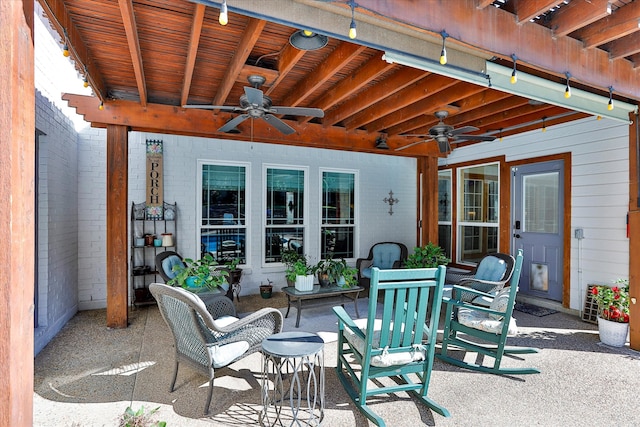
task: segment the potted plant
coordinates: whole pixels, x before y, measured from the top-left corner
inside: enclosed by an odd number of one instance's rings
[[[217,263],[211,254],[207,253],[200,260],[194,260],[186,257],[183,261],[185,265],[177,265],[172,268],[176,273],[175,277],[166,283],[172,286],[180,286],[188,290],[192,290],[205,287],[212,290],[226,282],[228,273],[227,271],[216,270]]]
[[[349,287],[353,286],[357,284],[357,275],[358,271],[357,268],[349,266],[344,258],[339,261],[334,261],[331,273],[333,279],[338,286],[345,287]]]
[[[591,291],[592,298],[598,304],[598,327],[601,343],[616,347],[621,347],[625,344],[629,329],[629,283],[627,279],[617,279],[612,287],[602,285],[593,287]]]
[[[266,299],[271,298],[272,294],[273,284],[271,280],[267,279],[267,284],[261,283],[260,288],[260,294],[263,299]]]
[[[325,259],[319,261],[314,268],[314,270],[317,275],[319,283],[321,287],[327,287],[332,283],[331,279],[332,279],[331,273],[333,265],[335,261],[332,259]]]
[[[239,258],[232,258],[230,259],[224,259],[224,265],[223,269],[228,271],[227,281],[230,285],[239,284],[242,276],[242,269],[237,266],[241,263]]]
[[[445,265],[449,263],[450,259],[446,257],[443,249],[439,246],[430,242],[428,244],[422,247],[415,247],[414,252],[408,256],[404,263],[404,268],[433,268],[441,265]]]
[[[282,254],[282,261],[285,265],[285,275],[287,282],[288,286],[294,286],[295,282],[295,274],[291,274],[294,270],[294,265],[299,261],[304,262],[304,265],[307,265],[307,261],[305,256],[293,250],[285,250]]]
[[[293,282],[297,291],[310,291],[313,289],[314,267],[307,264],[307,259],[303,256],[295,261],[291,266],[286,269],[286,277],[289,283]]]

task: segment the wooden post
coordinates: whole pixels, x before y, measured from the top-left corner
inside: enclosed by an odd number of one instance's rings
[[[639,164],[638,153],[640,141],[638,118],[635,114],[630,114],[631,124],[629,128],[629,202],[628,226],[629,240],[629,272],[630,294],[631,301],[630,308],[630,347],[635,350],[640,350],[640,261],[640,219],[640,209],[638,205],[638,191],[640,183],[638,181],[638,170]]]
[[[434,156],[418,157],[418,178],[419,182],[418,191],[418,199],[420,203],[420,207],[418,213],[422,226],[419,230],[420,233],[417,245],[424,246],[430,242],[438,244],[438,157]]]
[[[128,252],[128,132],[127,126],[115,125],[107,125],[107,248],[106,252],[107,306],[107,326],[113,328],[125,328],[128,324],[128,270],[127,266]]]
[[[0,426],[31,426],[33,418],[34,296],[34,279],[35,251],[33,243],[35,236],[34,216],[35,212],[35,88],[34,80],[33,0],[0,1],[0,96],[0,225],[0,239],[2,246],[0,253],[0,345],[0,388],[2,395],[0,402]]]

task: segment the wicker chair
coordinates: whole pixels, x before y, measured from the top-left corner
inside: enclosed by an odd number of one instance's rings
[[[179,362],[185,362],[209,377],[209,387],[207,400],[204,409],[205,416],[208,413],[213,394],[214,372],[216,368],[221,368],[260,350],[263,339],[282,330],[283,319],[281,312],[273,308],[264,308],[241,319],[237,319],[234,303],[226,297],[221,295],[206,300],[206,304],[196,295],[184,289],[157,283],[153,283],[148,287],[157,301],[160,311],[174,338],[175,358],[175,366],[169,392],[173,392],[177,377]]]
[[[367,258],[358,258],[356,261],[356,267],[358,271],[357,276],[359,285],[363,287],[368,291],[370,284],[371,273],[373,267],[383,269],[401,268],[408,255],[408,250],[405,244],[395,242],[381,242],[375,244],[371,247]]]

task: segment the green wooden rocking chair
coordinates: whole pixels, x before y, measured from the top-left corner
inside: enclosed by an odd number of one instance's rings
[[[363,414],[377,425],[385,426],[384,420],[367,405],[367,398],[376,395],[410,391],[434,411],[446,417],[450,416],[448,410],[427,397],[434,356],[438,323],[446,268],[441,266],[436,269],[398,269],[388,270],[372,269],[368,315],[366,319],[352,320],[341,306],[332,308],[338,317],[338,347],[337,374],[346,390]],[[378,380],[375,387],[370,380],[382,377],[394,377],[400,380],[389,386],[383,386]],[[381,318],[376,319],[377,301],[383,301],[383,310]],[[415,374],[420,382],[415,382],[408,374]],[[360,368],[360,375],[356,374],[357,364]]]
[[[445,321],[441,353],[437,356],[442,360],[457,366],[474,370],[496,374],[528,374],[539,373],[539,369],[518,367],[506,367],[500,366],[504,355],[510,356],[516,354],[537,353],[539,349],[527,347],[506,346],[507,337],[517,334],[517,327],[512,314],[514,308],[523,259],[522,250],[519,250],[516,258],[515,267],[508,287],[504,288],[496,294],[490,294],[462,286],[454,285],[451,298],[444,297],[444,302],[446,306],[445,315]],[[467,362],[450,355],[451,351],[460,349],[471,352],[476,352],[480,355],[492,357],[494,361],[492,366]],[[489,300],[491,304],[487,307],[475,305],[463,300],[463,294],[471,293]]]

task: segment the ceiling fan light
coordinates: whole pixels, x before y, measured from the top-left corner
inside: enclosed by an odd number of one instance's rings
[[[375,148],[378,149],[382,149],[387,150],[390,148],[387,143],[385,138],[382,136],[378,136],[376,139],[375,144]]]
[[[307,30],[298,30],[291,35],[289,41],[292,46],[300,50],[308,51],[320,49],[324,47],[328,44],[328,37],[323,35],[318,34]],[[305,34],[310,33],[310,36]]]

